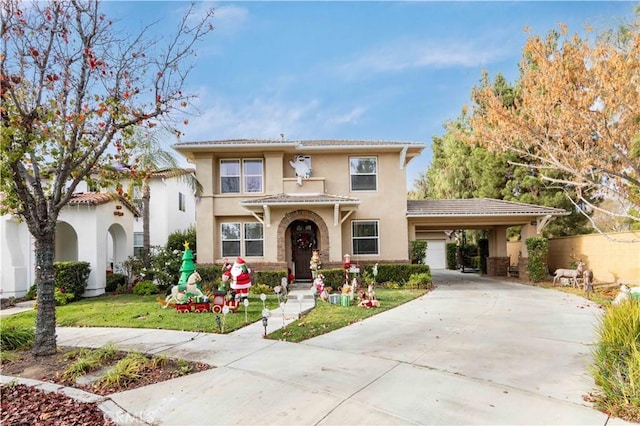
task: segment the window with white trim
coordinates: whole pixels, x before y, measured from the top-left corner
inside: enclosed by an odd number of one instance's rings
[[[245,193],[259,193],[263,192],[263,163],[262,159],[245,159],[243,162],[243,168],[244,190]]]
[[[352,223],[352,251],[354,255],[375,255],[379,254],[379,223],[377,220],[371,221],[358,221],[354,220]]]
[[[377,190],[377,157],[350,157],[350,175],[351,191],[373,191]]]
[[[243,224],[239,223],[221,223],[222,257],[230,257],[243,256],[252,257],[264,255],[264,237],[263,224],[256,222],[248,222]]]
[[[245,193],[263,193],[263,179],[264,168],[262,159],[228,159],[220,159],[220,192],[226,194],[241,193],[241,191]]]
[[[134,248],[133,253],[134,256],[142,260],[144,248],[143,237],[143,233],[141,232],[134,232],[133,239],[133,244]]]
[[[223,257],[227,257],[240,256],[241,240],[241,228],[240,223],[222,223],[221,226],[222,254]]]
[[[244,240],[245,256],[263,256],[264,252],[264,244],[263,227],[261,223],[254,222],[256,223],[244,223]]]
[[[220,193],[240,193],[240,160],[234,160],[222,159],[220,162]]]

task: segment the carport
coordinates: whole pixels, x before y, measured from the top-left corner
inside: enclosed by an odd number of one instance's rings
[[[446,256],[438,251],[444,250],[453,229],[482,229],[488,231],[489,247],[489,256],[487,260],[487,276],[506,276],[509,266],[509,258],[507,252],[507,228],[521,225],[521,232],[519,269],[522,273],[528,261],[528,254],[525,242],[527,238],[540,235],[545,226],[557,216],[569,215],[570,213],[562,209],[485,198],[479,199],[432,200],[407,200],[407,217],[409,240],[425,240],[429,243],[428,252],[428,259],[436,262],[432,267],[437,270],[445,267],[441,262]]]

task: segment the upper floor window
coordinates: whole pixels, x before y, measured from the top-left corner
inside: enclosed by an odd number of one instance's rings
[[[220,163],[221,189],[221,193],[240,193],[240,160],[221,160]]]
[[[263,161],[260,159],[247,159],[243,161],[244,187],[244,192],[251,193],[259,193],[263,192]]]
[[[379,225],[378,221],[358,221],[354,220],[352,223],[352,247],[354,255],[375,255],[379,254]]]
[[[178,209],[183,212],[187,211],[186,210],[186,205],[185,194],[180,192],[178,194]]]
[[[350,160],[350,171],[351,191],[360,191],[377,190],[377,157],[352,157]]]
[[[259,193],[263,192],[263,159],[246,159],[242,160],[242,169],[241,166],[241,161],[237,159],[222,159],[220,163],[221,189],[221,193],[241,193],[241,181],[242,183],[242,192],[249,193]]]

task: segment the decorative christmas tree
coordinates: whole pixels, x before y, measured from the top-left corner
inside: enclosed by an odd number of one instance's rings
[[[195,271],[195,267],[193,253],[189,247],[189,243],[185,241],[184,245],[185,249],[184,253],[182,257],[182,265],[180,271],[181,274],[178,285],[184,288],[188,281],[189,276]]]

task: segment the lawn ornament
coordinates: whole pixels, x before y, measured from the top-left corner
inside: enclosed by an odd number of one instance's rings
[[[178,304],[187,302],[190,297],[205,297],[204,293],[198,288],[197,284],[202,279],[198,272],[193,272],[189,277],[187,283],[175,285],[171,288],[171,293],[166,298],[164,308],[168,307],[170,303],[174,303]]]
[[[624,285],[621,285],[618,293],[612,303],[612,304],[617,305],[619,305],[626,300],[630,299],[630,288],[627,286],[623,284]]]
[[[232,266],[230,270],[231,280],[231,289],[235,291],[237,295],[241,300],[248,297],[249,290],[252,284],[250,276],[251,270],[246,264],[246,263],[242,258],[238,257]]]
[[[593,272],[588,269],[583,272],[583,285],[584,283],[583,289],[586,293],[590,293],[593,289]]]
[[[324,281],[323,283],[324,276],[321,274],[319,274],[314,281],[314,284],[316,293],[321,300],[326,302],[328,300],[329,296],[327,291],[324,286]]]
[[[357,306],[359,307],[370,308],[375,308],[380,307],[380,302],[377,300],[368,300],[364,299],[359,302]]]
[[[570,284],[573,279],[573,288],[577,287],[578,283],[577,279],[582,276],[583,270],[586,265],[583,261],[578,261],[578,265],[577,265],[576,269],[557,269],[554,273],[553,285],[555,285],[557,280],[561,278],[569,278]]]
[[[294,158],[295,161],[289,161],[289,163],[295,170],[296,175],[297,179],[297,185],[300,186],[302,185],[302,179],[309,179],[311,174],[311,168],[308,163],[304,155],[299,155]]]

